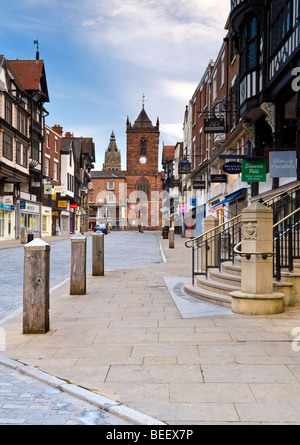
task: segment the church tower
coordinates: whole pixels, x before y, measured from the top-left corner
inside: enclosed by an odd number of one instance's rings
[[[138,224],[150,229],[158,228],[160,224],[160,218],[159,209],[154,207],[158,201],[154,196],[159,196],[162,190],[162,185],[161,174],[158,169],[159,163],[159,139],[160,135],[159,128],[159,119],[157,119],[156,125],[153,125],[146,112],[143,104],[142,109],[138,117],[132,125],[127,117],[127,166],[125,175],[127,184],[127,195],[134,198],[129,199],[128,210],[129,214],[133,213],[133,209],[137,209],[142,208],[136,214]],[[133,226],[135,225],[133,220]]]
[[[117,147],[116,140],[114,133],[113,131],[112,133],[109,145],[105,153],[105,161],[104,165],[103,170],[107,171],[111,170],[116,170],[121,171],[121,154]]]

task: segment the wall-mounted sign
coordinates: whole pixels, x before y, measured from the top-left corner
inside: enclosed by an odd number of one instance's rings
[[[274,178],[297,177],[297,160],[296,151],[280,151],[278,152],[270,152],[269,155],[270,177]]]
[[[185,160],[186,161],[180,161],[179,164],[179,174],[186,174],[191,173],[191,164],[190,162]]]
[[[4,192],[7,193],[13,193],[14,189],[14,184],[12,183],[5,183],[4,186]]]
[[[70,208],[77,209],[78,208],[78,204],[70,204]]]
[[[239,174],[241,173],[242,165],[240,162],[236,162],[232,161],[224,164],[222,168],[225,173],[230,174]]]
[[[67,201],[58,201],[58,207],[61,208],[66,208],[67,206]]]
[[[172,183],[173,187],[179,187],[180,183],[180,181],[175,179],[173,179],[173,185]]]
[[[193,185],[194,190],[205,190],[206,186],[206,181],[198,180],[194,180]]]
[[[220,133],[224,133],[225,131],[225,120],[222,118],[211,118],[207,119],[204,119],[204,133],[216,133],[214,134]]]
[[[242,160],[242,182],[266,182],[266,160],[253,160],[250,159],[246,160]]]
[[[225,174],[226,175],[218,174],[211,174],[211,183],[227,183],[227,175]]]
[[[3,204],[6,205],[12,206],[13,204],[13,196],[4,196],[3,199]]]

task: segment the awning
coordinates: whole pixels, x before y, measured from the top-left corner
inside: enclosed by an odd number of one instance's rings
[[[233,193],[229,195],[223,200],[211,208],[208,213],[211,213],[219,210],[223,207],[225,203],[229,202],[236,198],[239,195],[247,193],[247,189],[243,188],[238,191]]]

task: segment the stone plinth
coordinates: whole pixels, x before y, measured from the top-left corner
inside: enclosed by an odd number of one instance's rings
[[[251,315],[266,315],[282,313],[284,309],[284,294],[273,292],[273,210],[257,202],[243,210],[242,215],[242,244],[241,248],[242,256],[241,291],[231,292],[232,300],[232,309],[235,313]]]

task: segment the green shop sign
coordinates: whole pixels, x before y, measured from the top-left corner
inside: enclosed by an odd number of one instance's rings
[[[267,167],[266,160],[248,160],[243,159],[242,162],[242,182],[266,182],[266,173]]]

